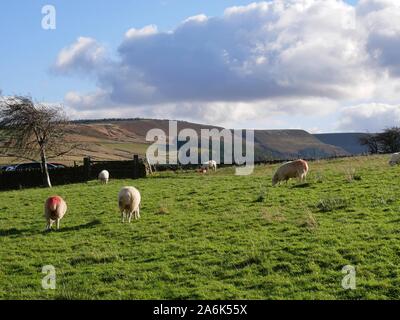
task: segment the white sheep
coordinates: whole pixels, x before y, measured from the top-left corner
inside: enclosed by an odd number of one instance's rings
[[[60,227],[60,221],[63,217],[65,214],[67,210],[67,205],[65,201],[59,196],[52,196],[47,199],[45,203],[44,212],[45,218],[47,222],[46,230],[50,230],[54,222],[56,222],[57,227],[57,231]]]
[[[397,164],[400,164],[400,153],[394,153],[394,155],[393,153],[389,162],[390,165],[393,166]]]
[[[211,160],[204,162],[202,165],[201,169],[203,170],[207,170],[211,168],[214,171],[218,170],[217,169],[217,162],[214,160]]]
[[[285,163],[279,167],[277,171],[275,173],[272,179],[272,185],[274,186],[279,183],[283,181],[287,181],[291,178],[298,178],[299,180],[304,181],[308,172],[309,168],[307,162],[301,159],[293,161],[292,161]]]
[[[106,170],[104,170],[100,172],[98,176],[99,181],[103,184],[107,184],[109,180],[109,172]]]
[[[135,187],[128,186],[121,189],[118,196],[119,208],[121,213],[122,223],[124,223],[126,217],[129,223],[131,222],[132,214],[136,220],[140,218],[140,207],[141,197],[140,193]]]

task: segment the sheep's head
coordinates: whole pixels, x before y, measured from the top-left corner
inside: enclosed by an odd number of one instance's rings
[[[272,186],[275,186],[278,182],[278,175],[276,174],[275,173],[272,179]]]

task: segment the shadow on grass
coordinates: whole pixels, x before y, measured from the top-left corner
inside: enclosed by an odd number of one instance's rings
[[[94,220],[87,223],[75,226],[62,228],[61,226],[59,230],[56,231],[59,232],[63,232],[78,231],[84,229],[95,227],[97,225],[101,224],[101,221],[97,219]]]
[[[291,187],[292,188],[306,188],[311,186],[311,184],[309,183],[300,183],[302,184],[297,184]]]
[[[20,229],[12,228],[10,229],[0,229],[0,237],[7,236],[20,235],[25,233],[31,230],[27,229]]]
[[[0,229],[0,237],[13,236],[29,236],[41,233],[44,234],[51,232],[65,232],[76,231],[80,230],[94,227],[97,225],[101,224],[101,221],[97,219],[94,220],[87,223],[75,226],[70,227],[66,227],[64,228],[61,226],[59,230],[52,229],[51,231],[44,230],[40,231],[35,231],[31,229],[18,229],[14,228],[6,229]]]

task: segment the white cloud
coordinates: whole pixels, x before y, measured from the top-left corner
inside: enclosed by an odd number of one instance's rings
[[[98,92],[86,94],[69,93],[65,100],[73,109],[85,111],[109,109],[118,110],[122,115],[163,117],[231,124],[274,119],[283,115],[320,115],[328,116],[334,114],[343,105],[364,103],[371,108],[378,105],[372,103],[387,98],[392,103],[400,100],[400,58],[398,54],[400,47],[399,1],[387,0],[361,0],[356,8],[338,0],[274,0],[227,8],[221,17],[194,16],[186,19],[170,32],[160,32],[155,25],[129,29],[118,49],[118,59],[112,61],[105,56],[105,48],[92,38],[79,38],[76,43],[62,50],[53,68],[60,73],[91,72],[97,76]],[[340,124],[346,127],[346,119]]]
[[[385,128],[399,125],[400,121],[400,105],[391,105],[385,104],[372,103],[368,104],[363,104],[346,108],[342,112],[341,119],[338,124],[338,130],[355,131],[363,131],[378,132]]]
[[[184,20],[183,24],[190,23],[199,23],[206,22],[208,20],[207,16],[203,14],[199,14],[199,15],[192,16]]]
[[[78,71],[83,72],[92,70],[95,71],[105,63],[106,59],[106,51],[104,47],[98,43],[95,39],[86,37],[79,37],[75,43],[70,46],[63,49],[59,54],[53,67],[54,70],[59,73],[70,73]]]
[[[131,39],[137,38],[150,36],[158,33],[158,29],[156,25],[149,25],[139,29],[132,28],[127,31],[125,35],[126,38]]]

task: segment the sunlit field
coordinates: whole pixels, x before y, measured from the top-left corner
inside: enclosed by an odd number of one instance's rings
[[[377,156],[310,162],[310,173],[306,183],[299,184],[296,180],[278,187],[271,187],[271,177],[278,165],[257,166],[252,176],[235,176],[233,168],[220,169],[216,173],[166,172],[140,180],[111,180],[108,185],[100,185],[97,181],[47,189],[31,189],[0,193],[0,299],[298,299],[395,299],[400,297],[400,167],[391,167],[387,164],[388,156]],[[142,195],[141,220],[122,225],[119,215],[117,197],[119,189],[127,184],[138,188]],[[46,197],[57,193],[66,200],[69,208],[59,231],[44,232],[43,205]],[[44,290],[41,286],[43,265],[53,265],[56,270],[56,290]],[[356,267],[356,290],[345,290],[342,286],[342,269],[346,264]]]

